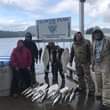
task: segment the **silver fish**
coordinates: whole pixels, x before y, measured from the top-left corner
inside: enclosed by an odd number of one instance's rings
[[[24,95],[27,95],[33,91],[32,87],[31,89],[29,89],[26,93],[25,91]]]
[[[34,92],[33,91],[27,95],[26,94],[26,98],[28,98],[32,96],[33,96]]]
[[[26,89],[20,94],[24,94],[31,89],[33,88],[30,87]]]
[[[57,104],[61,101],[61,94],[58,94],[56,98],[54,100],[52,104],[52,106],[56,105]]]

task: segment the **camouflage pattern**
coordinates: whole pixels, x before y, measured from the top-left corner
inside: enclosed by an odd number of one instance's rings
[[[77,63],[76,68],[78,74],[79,82],[79,88],[84,89],[82,90],[86,90],[87,87],[89,90],[89,92],[93,92],[94,94],[95,90],[95,87],[92,77],[91,78],[90,68],[89,64],[78,64]],[[87,84],[87,85],[86,86],[86,84]]]
[[[74,43],[71,50],[70,59],[70,64],[72,61],[73,57],[75,58],[76,70],[78,74],[79,82],[79,88],[81,88],[81,90],[86,90],[87,87],[91,93],[92,91],[94,94],[95,88],[95,86],[93,81],[92,78],[90,71],[91,57],[91,46],[90,41],[83,38],[81,42],[79,43],[78,43],[74,41]]]
[[[73,45],[75,58],[75,62],[77,62],[81,64],[84,64],[91,63],[91,45],[89,40],[84,39],[79,46],[78,44],[77,46],[77,43],[74,43]]]

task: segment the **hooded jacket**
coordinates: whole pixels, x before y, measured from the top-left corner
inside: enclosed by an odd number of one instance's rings
[[[83,38],[83,35],[81,41],[79,42],[76,41],[76,36],[75,34],[74,41],[74,42],[71,49],[70,58],[70,63],[72,63],[73,59],[73,57],[75,57],[75,61],[76,63],[85,64],[90,64],[91,62],[91,46],[90,41]]]
[[[110,38],[105,37],[102,31],[100,30],[99,30],[102,34],[103,38],[102,41],[103,39],[103,45],[101,53],[101,62],[99,63],[109,63],[110,61]],[[93,48],[92,46],[93,50],[93,54],[92,52],[93,56],[92,54],[92,61],[94,65],[95,63],[95,59],[96,61],[95,56],[95,52],[96,44],[96,40],[93,40]],[[97,30],[95,30],[92,34],[92,38],[94,36],[94,32],[99,31]]]
[[[13,49],[11,56],[11,63],[12,67],[22,69],[24,69],[28,67],[31,67],[32,61],[32,56],[30,50],[23,46],[22,48],[19,48],[17,44],[17,47]]]

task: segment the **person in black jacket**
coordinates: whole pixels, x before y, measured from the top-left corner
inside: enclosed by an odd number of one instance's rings
[[[32,34],[29,32],[28,32],[25,34],[25,38],[24,43],[25,47],[29,49],[30,50],[32,55],[32,59],[31,72],[31,84],[34,85],[38,83],[36,80],[35,71],[35,61],[37,65],[38,61],[38,49],[35,43],[35,42],[32,41]]]
[[[59,46],[55,46],[55,47],[52,52],[52,62],[51,60],[52,66],[52,72],[53,78],[52,83],[54,84],[58,83],[58,73],[59,73],[62,79],[61,86],[60,88],[63,88],[65,85],[65,75],[63,74],[63,70],[61,61],[61,57],[64,50],[65,49],[60,48]]]
[[[45,75],[44,79],[47,84],[50,85],[49,82],[48,74],[49,72],[49,67],[51,67],[52,77],[53,77],[52,80],[52,84],[56,84],[57,83],[58,85],[58,71],[62,79],[61,86],[60,88],[63,88],[65,85],[65,77],[63,73],[63,70],[61,61],[61,57],[64,50],[65,49],[60,48],[60,47],[55,45],[54,42],[49,42],[44,51],[43,56],[43,60],[45,68],[45,72],[44,70]],[[49,64],[50,62],[50,66]]]

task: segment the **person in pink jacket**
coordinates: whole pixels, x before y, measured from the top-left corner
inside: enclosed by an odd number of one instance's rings
[[[25,47],[24,44],[23,40],[19,40],[17,43],[17,47],[13,49],[11,56],[11,65],[13,73],[12,84],[11,91],[11,95],[17,95],[22,91],[28,87],[30,86],[31,82],[30,72],[32,61],[32,56],[30,50]]]

